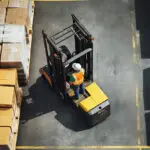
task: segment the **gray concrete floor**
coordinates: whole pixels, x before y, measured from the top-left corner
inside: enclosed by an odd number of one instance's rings
[[[127,0],[91,0],[84,2],[36,2],[33,35],[32,54],[30,76],[30,83],[25,91],[26,97],[22,106],[22,112],[18,140],[18,145],[29,145],[33,146],[38,145],[50,145],[54,146],[65,145],[74,145],[78,146],[95,145],[137,145],[137,125],[136,94],[136,84],[142,89],[142,72],[139,66],[133,63],[133,52],[131,34],[130,11],[130,6]],[[42,29],[46,29],[49,34],[55,33],[65,27],[72,23],[70,13],[74,13],[94,36],[94,79],[108,96],[111,102],[111,115],[107,120],[91,129],[87,129],[83,121],[82,120],[71,107],[62,103],[56,95],[50,91],[49,87],[40,76],[39,72],[39,68],[43,66],[46,62],[44,47],[41,31]],[[144,138],[144,123],[142,123],[140,135]],[[142,144],[144,144],[146,140],[142,140]],[[73,46],[70,42],[70,47]],[[141,112],[143,111],[141,107]]]

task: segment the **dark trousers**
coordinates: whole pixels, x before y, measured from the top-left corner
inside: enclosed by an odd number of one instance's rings
[[[73,88],[75,95],[76,98],[79,99],[79,93],[84,94],[85,90],[83,82],[82,84],[77,86],[73,86]]]

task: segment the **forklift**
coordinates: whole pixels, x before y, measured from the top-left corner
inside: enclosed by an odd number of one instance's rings
[[[94,38],[92,36],[87,30],[80,22],[74,14],[71,14],[73,23],[59,32],[51,36],[49,36],[43,29],[42,32],[47,61],[47,65],[39,69],[41,74],[48,83],[53,91],[57,93],[64,102],[70,102],[85,116],[88,126],[90,127],[94,126],[103,121],[110,115],[110,102],[107,96],[97,84],[93,80],[93,42]],[[70,74],[72,73],[72,67],[71,67],[74,62],[81,64],[85,71],[85,80],[84,78],[85,94],[80,96],[79,100],[74,98],[74,91],[70,87],[68,83],[70,78]],[[73,37],[75,44],[75,50],[70,50],[67,46],[62,44],[62,42],[70,38]]]

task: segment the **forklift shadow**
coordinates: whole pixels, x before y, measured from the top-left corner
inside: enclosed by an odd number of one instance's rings
[[[51,89],[47,82],[41,77],[37,79],[36,83],[29,88],[29,95],[23,98],[21,116],[20,123],[24,124],[25,123],[29,120],[33,119],[40,116],[41,118],[43,114],[44,115],[44,117],[48,117],[47,120],[51,120],[53,123],[53,119],[55,119],[59,121],[65,127],[77,132],[78,131],[80,131],[88,129],[87,125],[85,123],[83,116],[80,115],[75,109],[72,105],[62,102],[59,98]],[[53,111],[57,113],[56,114],[55,118],[51,119],[53,118],[49,118],[49,115],[46,116],[44,114],[47,114]]]

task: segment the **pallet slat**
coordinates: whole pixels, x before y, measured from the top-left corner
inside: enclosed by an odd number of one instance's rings
[[[17,128],[16,134],[15,134],[13,143],[12,150],[16,150],[17,139],[19,127],[19,123],[21,110],[22,98],[22,89],[21,88],[19,89],[17,94],[19,95],[18,98],[18,103],[19,101],[18,106],[18,113],[19,111],[18,115]]]
[[[34,13],[34,7],[32,7],[32,13],[33,11],[32,17],[31,28],[30,26],[29,32],[27,36],[27,45],[28,49],[27,47],[28,50],[27,59],[28,64],[27,62],[27,67],[26,78],[24,81],[25,76],[24,78],[22,73],[22,75],[23,76],[19,78],[21,79],[22,78],[22,82],[20,81],[21,85],[26,85],[28,83],[29,79],[30,65],[31,54],[32,44],[32,29],[33,25]]]

